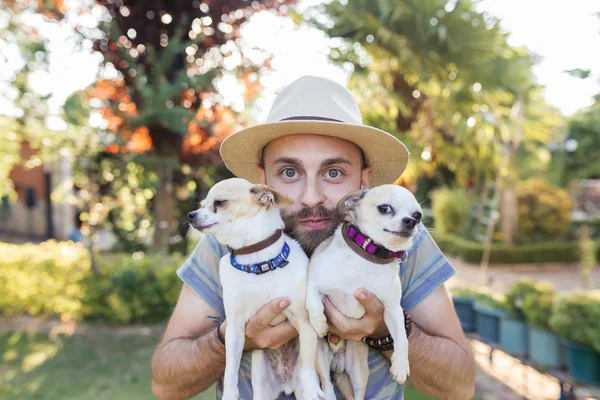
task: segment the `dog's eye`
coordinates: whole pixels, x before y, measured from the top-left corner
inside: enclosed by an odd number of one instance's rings
[[[377,208],[380,214],[386,215],[391,213],[393,212],[393,208],[391,206],[387,205],[381,205],[377,207]]]
[[[215,200],[213,203],[214,212],[216,212],[217,208],[222,207],[227,203],[227,200]]]
[[[420,212],[416,212],[412,214],[412,216],[415,220],[420,221],[422,218],[422,214]]]

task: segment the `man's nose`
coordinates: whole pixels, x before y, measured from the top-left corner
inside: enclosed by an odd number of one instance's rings
[[[307,180],[307,182],[301,195],[299,200],[302,205],[307,208],[313,208],[323,204],[325,201],[325,197],[319,184],[318,180],[312,181]]]

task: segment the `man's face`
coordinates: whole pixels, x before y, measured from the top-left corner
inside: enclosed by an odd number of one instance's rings
[[[263,183],[294,200],[295,204],[282,210],[282,215],[286,225],[286,232],[299,241],[306,252],[310,255],[321,242],[331,236],[343,218],[336,210],[337,203],[348,193],[355,190],[368,188],[368,179],[371,172],[370,168],[362,169],[360,149],[354,144],[342,139],[318,135],[301,134],[279,138],[269,143],[264,150],[263,168],[261,168]]]

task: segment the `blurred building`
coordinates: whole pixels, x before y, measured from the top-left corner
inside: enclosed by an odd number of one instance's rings
[[[21,241],[22,239],[35,240],[44,240],[54,238],[60,240],[68,240],[76,228],[76,209],[72,205],[53,202],[50,196],[55,188],[71,176],[71,165],[65,158],[61,159],[29,169],[22,166],[15,166],[9,176],[13,183],[18,196],[17,202],[10,201],[6,198],[2,199],[3,218],[0,222],[0,230],[3,234],[5,240]],[[25,144],[22,150],[22,158],[29,159],[36,152]]]
[[[571,184],[569,189],[570,193],[575,199],[574,210],[574,216],[576,220],[596,219],[600,218],[600,179],[583,179],[575,182]]]

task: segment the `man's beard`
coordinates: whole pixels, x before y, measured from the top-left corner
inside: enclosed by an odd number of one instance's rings
[[[323,206],[319,206],[314,208],[305,208],[296,213],[290,213],[283,210],[282,217],[285,223],[285,233],[291,237],[297,240],[307,255],[310,257],[314,251],[320,244],[333,235],[339,224],[344,221],[344,216],[335,209],[329,210]],[[326,219],[330,220],[328,226],[322,229],[314,230],[303,229],[299,223],[301,220],[310,219]]]

